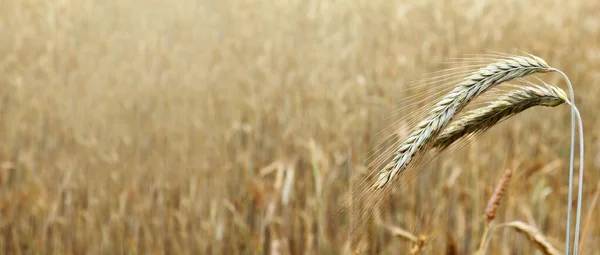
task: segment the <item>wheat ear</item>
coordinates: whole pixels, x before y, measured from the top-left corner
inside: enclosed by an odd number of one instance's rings
[[[496,100],[492,101],[489,105],[468,112],[463,116],[452,122],[449,125],[439,136],[434,143],[434,147],[440,150],[445,149],[453,143],[463,137],[470,134],[483,132],[499,122],[504,120],[524,111],[529,108],[536,106],[554,107],[562,104],[568,101],[566,93],[561,89],[552,85],[546,85],[545,87],[539,86],[524,87],[501,96]]]
[[[513,173],[512,169],[507,169],[503,177],[498,183],[496,187],[494,192],[488,202],[485,212],[484,216],[487,221],[487,224],[482,238],[480,244],[480,246],[476,254],[485,254],[487,250],[488,245],[491,239],[490,232],[494,228],[493,221],[496,216],[496,212],[505,193],[507,189]]]
[[[547,255],[557,255],[562,253],[554,247],[542,233],[536,228],[523,222],[519,221],[512,221],[514,222],[505,223],[497,227],[508,227],[512,228],[521,233],[527,236],[529,240],[535,244],[540,251]]]
[[[498,84],[535,73],[542,72],[549,72],[553,69],[542,59],[533,55],[529,57],[511,57],[491,64],[476,71],[461,82],[438,102],[433,107],[428,113],[428,117],[421,121],[394,153],[392,160],[381,170],[374,186],[377,189],[383,188],[396,174],[401,173],[406,169],[417,154],[430,148],[434,140],[445,127],[451,122],[455,115],[465,107],[472,100],[492,87]]]

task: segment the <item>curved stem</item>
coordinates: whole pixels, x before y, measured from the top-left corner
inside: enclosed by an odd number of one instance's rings
[[[552,67],[552,71],[557,73],[561,75],[565,81],[567,83],[570,95],[571,115],[571,148],[569,170],[569,177],[568,198],[568,202],[567,206],[568,208],[566,229],[565,254],[570,254],[570,236],[572,213],[573,186],[574,166],[575,135],[575,114],[576,110],[574,99],[574,92],[570,81],[565,73]]]
[[[579,250],[580,223],[582,207],[583,186],[584,156],[584,143],[583,128],[582,119],[579,111],[576,106],[572,105],[572,109],[574,109],[577,116],[579,133],[579,142],[580,148],[579,155],[580,153],[579,172],[579,176],[578,197],[577,206],[576,225],[575,229],[574,250],[574,255],[577,255]]]

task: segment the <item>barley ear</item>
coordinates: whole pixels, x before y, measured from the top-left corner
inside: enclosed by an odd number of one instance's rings
[[[515,79],[524,77],[536,73],[545,72],[549,72],[553,69],[544,61],[538,57],[510,57],[491,64],[476,71],[462,81],[452,90],[438,101],[428,113],[427,117],[417,125],[403,143],[399,145],[393,156],[392,160],[382,169],[373,187],[380,189],[387,185],[395,176],[401,174],[409,167],[411,162],[423,152],[430,149],[434,140],[463,108],[476,97],[493,87],[499,84]]]
[[[439,136],[435,141],[433,146],[439,150],[444,150],[457,140],[470,134],[483,132],[500,122],[504,120],[520,113],[532,107],[537,106],[555,107],[568,101],[566,93],[561,89],[555,86],[546,84],[545,86],[538,86],[524,87],[501,96],[486,106],[470,111],[449,124],[449,125]]]

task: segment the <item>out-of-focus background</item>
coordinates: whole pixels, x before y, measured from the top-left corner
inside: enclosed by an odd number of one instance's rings
[[[3,254],[34,253],[85,254],[349,254],[348,217],[337,213],[353,172],[365,170],[366,157],[378,142],[377,135],[399,117],[389,118],[403,98],[408,84],[433,72],[454,67],[447,59],[492,51],[519,54],[519,49],[539,56],[571,77],[585,127],[586,148],[583,253],[600,255],[600,208],[587,216],[600,181],[599,129],[600,85],[600,1],[516,1],[422,0],[418,1],[252,0],[223,1],[175,0],[72,1],[8,0],[0,2],[0,234],[0,248]],[[492,191],[508,167],[516,171],[499,209],[495,223],[520,220],[537,228],[557,248],[564,249],[567,191],[570,109],[563,106],[555,108],[533,108],[494,127],[475,141],[423,169],[381,217],[382,224],[428,237],[425,254],[470,254],[478,248],[486,225],[482,215]],[[503,227],[493,233],[488,254],[536,254],[535,245],[516,231]],[[411,244],[380,225],[372,227],[367,244],[375,251],[386,254],[408,254]],[[545,73],[538,77],[567,89],[558,75]]]

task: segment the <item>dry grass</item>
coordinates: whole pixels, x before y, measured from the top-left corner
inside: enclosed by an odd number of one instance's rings
[[[0,2],[0,54],[0,158],[2,162],[0,196],[0,253],[117,254],[290,254],[349,254],[347,214],[334,216],[348,189],[349,176],[365,171],[368,152],[380,141],[376,133],[391,125],[405,136],[407,123],[391,123],[415,109],[394,107],[394,103],[425,92],[420,88],[408,88],[406,84],[435,71],[456,66],[442,61],[466,53],[483,53],[487,49],[516,54],[515,47],[535,54],[570,75],[586,130],[586,198],[591,198],[600,174],[598,99],[600,55],[600,5],[591,1],[407,1],[275,1],[253,0],[225,1],[90,1],[9,0]],[[420,253],[437,254],[446,249],[459,254],[474,252],[486,225],[481,216],[501,170],[515,163],[523,166],[515,174],[494,221],[501,223],[518,220],[534,225],[545,236],[562,240],[565,230],[570,111],[568,107],[527,111],[492,128],[473,143],[440,160],[433,160],[402,191],[402,198],[380,208],[381,221],[420,236],[432,237]],[[504,228],[493,236],[487,254],[532,254],[537,247],[522,236]],[[410,250],[413,244],[400,241],[375,223],[364,243],[370,251],[395,254]],[[600,223],[589,220],[582,254],[600,254]],[[546,73],[543,79],[563,87],[558,76]],[[584,213],[591,200],[585,200]]]

